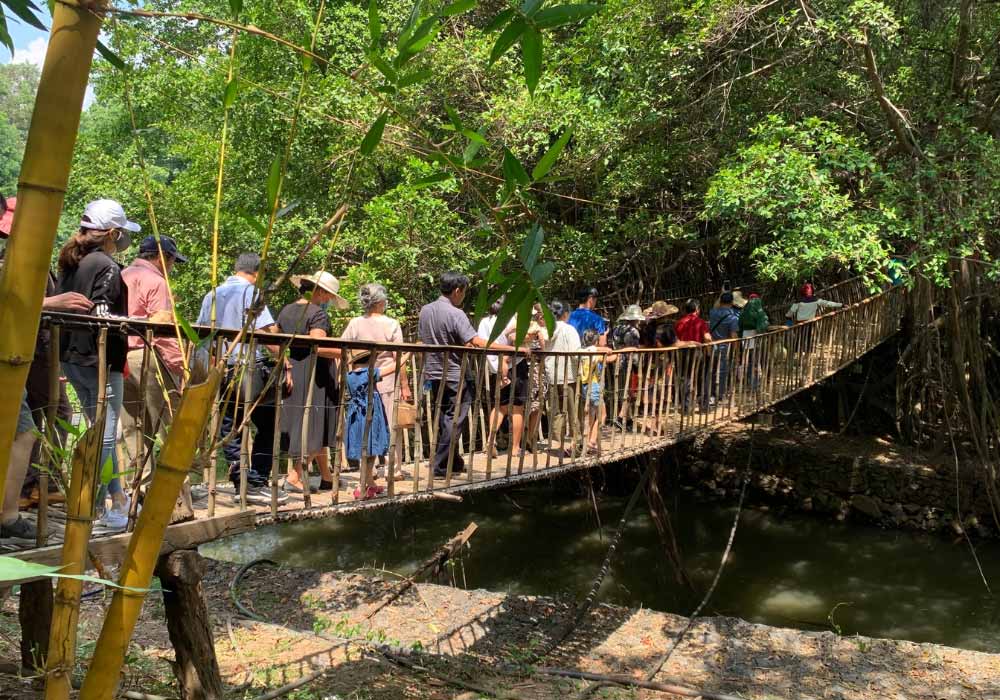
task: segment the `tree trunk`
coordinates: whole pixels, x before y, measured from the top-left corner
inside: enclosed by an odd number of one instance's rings
[[[194,550],[178,550],[160,559],[156,571],[162,584],[165,614],[170,639],[175,651],[175,660],[172,665],[180,686],[180,695],[183,700],[218,700],[224,696],[224,688],[214,649],[213,634],[201,584],[205,569],[205,560]]]

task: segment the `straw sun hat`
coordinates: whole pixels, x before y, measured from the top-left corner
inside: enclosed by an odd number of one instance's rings
[[[618,317],[618,321],[640,321],[645,320],[645,317],[640,306],[637,304],[633,304],[628,306],[622,314]]]
[[[654,320],[675,314],[679,312],[679,308],[673,305],[663,301],[655,301],[652,305],[643,312],[646,320]]]
[[[290,281],[296,288],[300,287],[303,281],[309,282],[319,288],[330,293],[333,297],[332,302],[335,307],[341,310],[345,310],[350,307],[348,301],[339,295],[339,280],[333,275],[324,271],[320,271],[312,275],[294,275],[290,277]]]

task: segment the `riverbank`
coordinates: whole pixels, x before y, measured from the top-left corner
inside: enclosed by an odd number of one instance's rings
[[[221,671],[233,698],[250,698],[328,666],[331,671],[289,696],[299,700],[321,700],[332,697],[377,700],[395,698],[454,698],[474,687],[525,699],[570,697],[584,687],[585,683],[539,675],[524,665],[573,617],[572,601],[421,584],[365,623],[364,615],[397,584],[374,576],[256,567],[248,572],[238,590],[239,601],[267,622],[242,620],[227,591],[239,567],[211,560],[205,584]],[[1000,697],[1000,656],[934,645],[792,630],[753,624],[733,618],[713,617],[698,620],[656,679],[759,700],[806,698],[930,700]],[[644,675],[688,621],[682,616],[599,604],[569,639],[543,661],[545,666],[607,674]],[[158,595],[150,595],[145,605],[124,675],[123,689],[176,697],[167,660],[172,657]],[[423,650],[409,660],[427,671],[402,667],[360,644],[343,647],[336,637]],[[104,603],[92,598],[83,603],[80,640],[82,655],[91,653]],[[9,631],[17,609],[8,599],[3,610],[4,631],[0,653],[5,660],[16,658]],[[41,697],[28,684],[6,679],[0,697],[21,698]],[[633,690],[605,690],[603,697],[633,698]],[[651,691],[640,691],[639,697],[664,697]],[[424,654],[444,654],[440,660]]]
[[[680,482],[704,495],[730,501],[739,493],[743,471],[749,463],[752,474],[747,495],[749,504],[774,507],[895,528],[992,538],[999,537],[981,475],[970,462],[960,462],[957,471],[952,455],[931,455],[878,438],[853,436],[848,439],[835,433],[814,431],[804,427],[777,427],[759,426],[753,431],[744,423],[727,426],[677,447],[674,462]]]

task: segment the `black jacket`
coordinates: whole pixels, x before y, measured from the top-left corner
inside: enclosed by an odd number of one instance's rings
[[[58,293],[77,292],[89,298],[95,305],[92,313],[97,316],[127,316],[127,287],[122,280],[120,266],[109,256],[101,251],[93,251],[85,256],[76,269],[61,272],[58,279]],[[98,358],[98,332],[87,330],[66,330],[61,335],[61,360],[82,366],[96,367]],[[126,364],[127,342],[125,334],[110,329],[107,338],[107,364],[110,371],[122,372]]]

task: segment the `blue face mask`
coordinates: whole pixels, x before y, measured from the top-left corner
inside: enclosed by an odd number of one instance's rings
[[[331,301],[327,300],[319,304],[319,307],[325,311],[329,309],[331,305]]]

